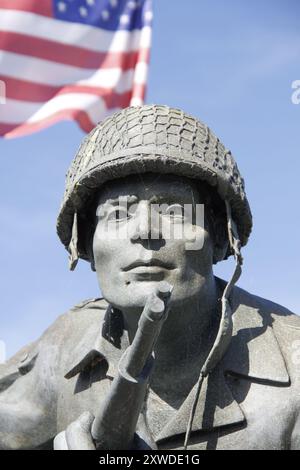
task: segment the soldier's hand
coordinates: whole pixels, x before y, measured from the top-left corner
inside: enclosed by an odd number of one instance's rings
[[[54,440],[54,450],[96,450],[95,445],[91,433],[91,428],[94,421],[94,416],[89,412],[85,412],[75,421],[70,424],[65,431],[62,432],[57,435]]]

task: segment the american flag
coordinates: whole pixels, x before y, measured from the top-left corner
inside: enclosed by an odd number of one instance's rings
[[[14,137],[34,132],[62,119],[72,119],[77,121],[82,130],[88,132],[101,120],[109,114],[123,107],[142,104],[144,99],[151,41],[152,8],[151,0],[0,0],[0,93],[3,97],[0,101],[0,136]]]

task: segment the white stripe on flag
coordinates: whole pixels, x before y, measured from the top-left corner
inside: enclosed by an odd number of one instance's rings
[[[46,103],[37,103],[23,102],[7,99],[5,106],[0,107],[0,122],[4,122],[7,124],[11,124],[36,123],[60,111],[67,109],[76,109],[85,111],[89,117],[91,121],[95,124],[101,120],[107,115],[112,113],[120,108],[106,110],[105,104],[101,98],[93,95],[82,93],[69,93],[71,94],[58,95]]]
[[[23,34],[74,46],[74,45],[95,51],[102,52],[129,52],[150,47],[151,41],[151,28],[146,26],[142,30],[112,32],[91,26],[82,24],[57,20],[26,12],[22,12],[10,10],[0,10],[0,30],[14,33]]]
[[[148,64],[147,64],[143,62],[138,62],[136,65],[133,76],[133,82],[136,84],[145,84],[147,79],[148,73]]]
[[[83,69],[68,65],[61,64],[41,59],[3,51],[0,54],[0,74],[13,78],[26,80],[35,83],[42,83],[46,85],[57,86],[62,86],[75,83],[83,85],[100,87],[109,89],[114,88],[117,93],[121,93],[129,90],[133,82],[133,78],[135,75],[134,68],[124,72],[121,68],[107,69],[100,69],[96,71],[93,69]],[[146,79],[148,67],[146,63],[139,63],[137,68],[136,77],[137,75],[136,83],[144,83]]]
[[[41,103],[21,102],[17,100],[6,99],[5,105],[0,105],[0,122],[3,122],[11,124],[17,124],[21,123],[26,120],[32,115],[41,107]]]

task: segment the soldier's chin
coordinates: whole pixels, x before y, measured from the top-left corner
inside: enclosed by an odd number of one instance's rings
[[[126,284],[126,296],[129,302],[136,307],[142,307],[146,304],[147,299],[156,289],[160,281],[156,280],[150,280],[146,281],[132,281]]]
[[[144,307],[148,297],[156,290],[156,288],[160,281],[152,281],[132,281],[125,284],[122,287],[110,292],[102,292],[106,300],[112,305],[120,309],[128,309],[132,308],[135,309],[139,309]]]

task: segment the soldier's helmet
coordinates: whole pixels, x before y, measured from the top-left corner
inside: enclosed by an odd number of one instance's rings
[[[239,240],[242,246],[246,244],[252,227],[252,217],[245,191],[243,179],[231,154],[204,123],[180,110],[161,105],[146,105],[135,107],[129,107],[112,115],[97,125],[84,139],[67,174],[66,189],[57,222],[57,232],[62,242],[69,251],[76,219],[76,235],[78,256],[83,259],[90,260],[84,239],[85,226],[89,209],[97,193],[106,182],[133,174],[141,174],[147,172],[181,175],[199,181],[199,186],[204,181],[218,193],[220,199],[230,205],[232,217],[236,225]]]

